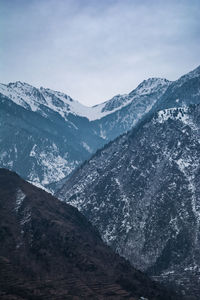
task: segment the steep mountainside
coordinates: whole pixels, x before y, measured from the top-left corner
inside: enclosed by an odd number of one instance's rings
[[[130,261],[136,267],[167,283],[176,283],[178,290],[194,298],[188,299],[199,299],[200,291],[200,245],[200,184],[200,105],[193,105],[188,107],[167,109],[156,113],[153,117],[140,124],[129,133],[122,136],[97,153],[77,170],[70,177],[58,194],[59,198],[78,208],[99,230],[103,239],[119,253]]]
[[[10,299],[21,300],[33,299],[38,300],[51,299],[55,300],[74,299],[126,299],[135,300],[150,299],[170,300],[178,298],[163,289],[153,282],[144,274],[134,269],[122,258],[112,252],[102,241],[99,235],[83,215],[74,208],[57,200],[56,198],[24,181],[16,174],[4,169],[0,169],[0,294],[0,298],[6,300]]]
[[[18,172],[24,178],[39,186],[45,187],[52,191],[57,188],[57,183],[67,176],[70,172],[97,150],[110,140],[131,128],[150,108],[165,90],[169,84],[168,80],[160,79],[149,79],[141,84],[136,90],[127,95],[119,95],[106,102],[94,107],[86,107],[62,93],[42,88],[38,89],[28,84],[20,82],[12,83],[6,85],[0,84],[0,122],[1,126],[0,133],[0,166],[5,167]]]

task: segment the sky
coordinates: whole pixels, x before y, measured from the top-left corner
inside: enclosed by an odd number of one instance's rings
[[[174,80],[200,65],[200,0],[194,0],[100,0],[1,0],[0,9],[0,83],[19,81],[26,82],[37,87],[42,86],[64,92],[84,104],[90,106],[103,102],[118,94],[130,93],[141,81],[150,77],[163,77],[170,80]]]

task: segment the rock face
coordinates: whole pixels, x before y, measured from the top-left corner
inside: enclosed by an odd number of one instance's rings
[[[132,265],[147,272],[158,279],[168,284],[176,284],[176,288],[189,297],[195,297],[190,299],[199,299],[200,291],[200,247],[200,183],[200,104],[175,108],[169,108],[158,112],[139,124],[130,132],[120,137],[95,154],[89,161],[85,163],[76,171],[70,177],[58,194],[59,198],[76,207],[97,227],[103,238],[112,248],[130,261]]]
[[[103,243],[98,233],[86,219],[77,209],[63,203],[44,191],[35,187],[21,179],[18,175],[5,169],[0,169],[0,294],[0,298],[5,300],[12,299],[20,300],[31,299],[37,300],[52,299],[56,300],[65,299],[147,299],[151,300],[156,299],[165,300],[178,299],[178,297],[164,290],[157,284],[151,281],[147,276],[131,267],[129,263],[112,252],[110,248]]]
[[[28,84],[20,82],[12,83],[6,85],[0,84],[0,166],[5,167],[18,172],[24,178],[39,186],[45,187],[52,191],[56,190],[57,182],[62,180],[72,172],[75,168],[92,154],[106,143],[128,130],[144,115],[150,110],[153,105],[166,90],[170,83],[164,79],[155,78],[144,81],[137,89],[127,95],[119,95],[108,101],[94,107],[85,107],[65,94],[47,89],[42,88],[38,89]]]

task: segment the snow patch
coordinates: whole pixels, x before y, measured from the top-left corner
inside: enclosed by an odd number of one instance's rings
[[[90,153],[92,153],[93,152],[89,145],[85,142],[82,142],[83,147]]]
[[[106,138],[106,133],[102,128],[102,124],[100,124],[100,136],[102,139],[106,139],[107,137]]]
[[[35,150],[36,146],[36,144],[35,144],[30,152],[30,157],[34,157],[36,154]]]
[[[16,200],[15,211],[18,212],[26,196],[22,190],[20,189],[18,189],[16,193]]]
[[[23,212],[23,216],[21,220],[20,219],[20,224],[22,227],[26,224],[30,222],[31,218],[31,212],[29,208],[27,206]]]
[[[156,121],[159,123],[163,123],[169,119],[175,120],[179,120],[183,122],[184,124],[188,125],[188,123],[189,119],[187,114],[188,110],[188,107],[184,107],[180,108],[173,108],[162,110],[158,112],[158,118],[157,116]]]
[[[52,190],[51,192],[50,190],[46,188],[38,182],[28,181],[29,183],[47,192],[52,194]]]
[[[176,162],[178,166],[182,173],[183,172],[184,174],[186,167],[187,169],[190,165],[190,162],[181,158],[177,160],[176,161]]]

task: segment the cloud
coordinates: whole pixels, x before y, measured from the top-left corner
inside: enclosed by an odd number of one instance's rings
[[[25,81],[37,86],[44,86],[63,91],[80,101],[88,105],[92,105],[104,101],[117,94],[131,91],[142,80],[149,77],[166,77],[172,80],[195,67],[199,64],[200,40],[200,24],[198,12],[200,7],[199,1],[180,1],[176,0],[172,1],[151,0],[145,1],[126,0],[120,1],[109,0],[103,1],[71,0],[37,0],[33,1],[11,0],[3,1],[3,9],[1,15],[1,33],[2,39],[0,51],[3,63],[1,65],[2,70],[0,80],[4,82],[19,80]]]

